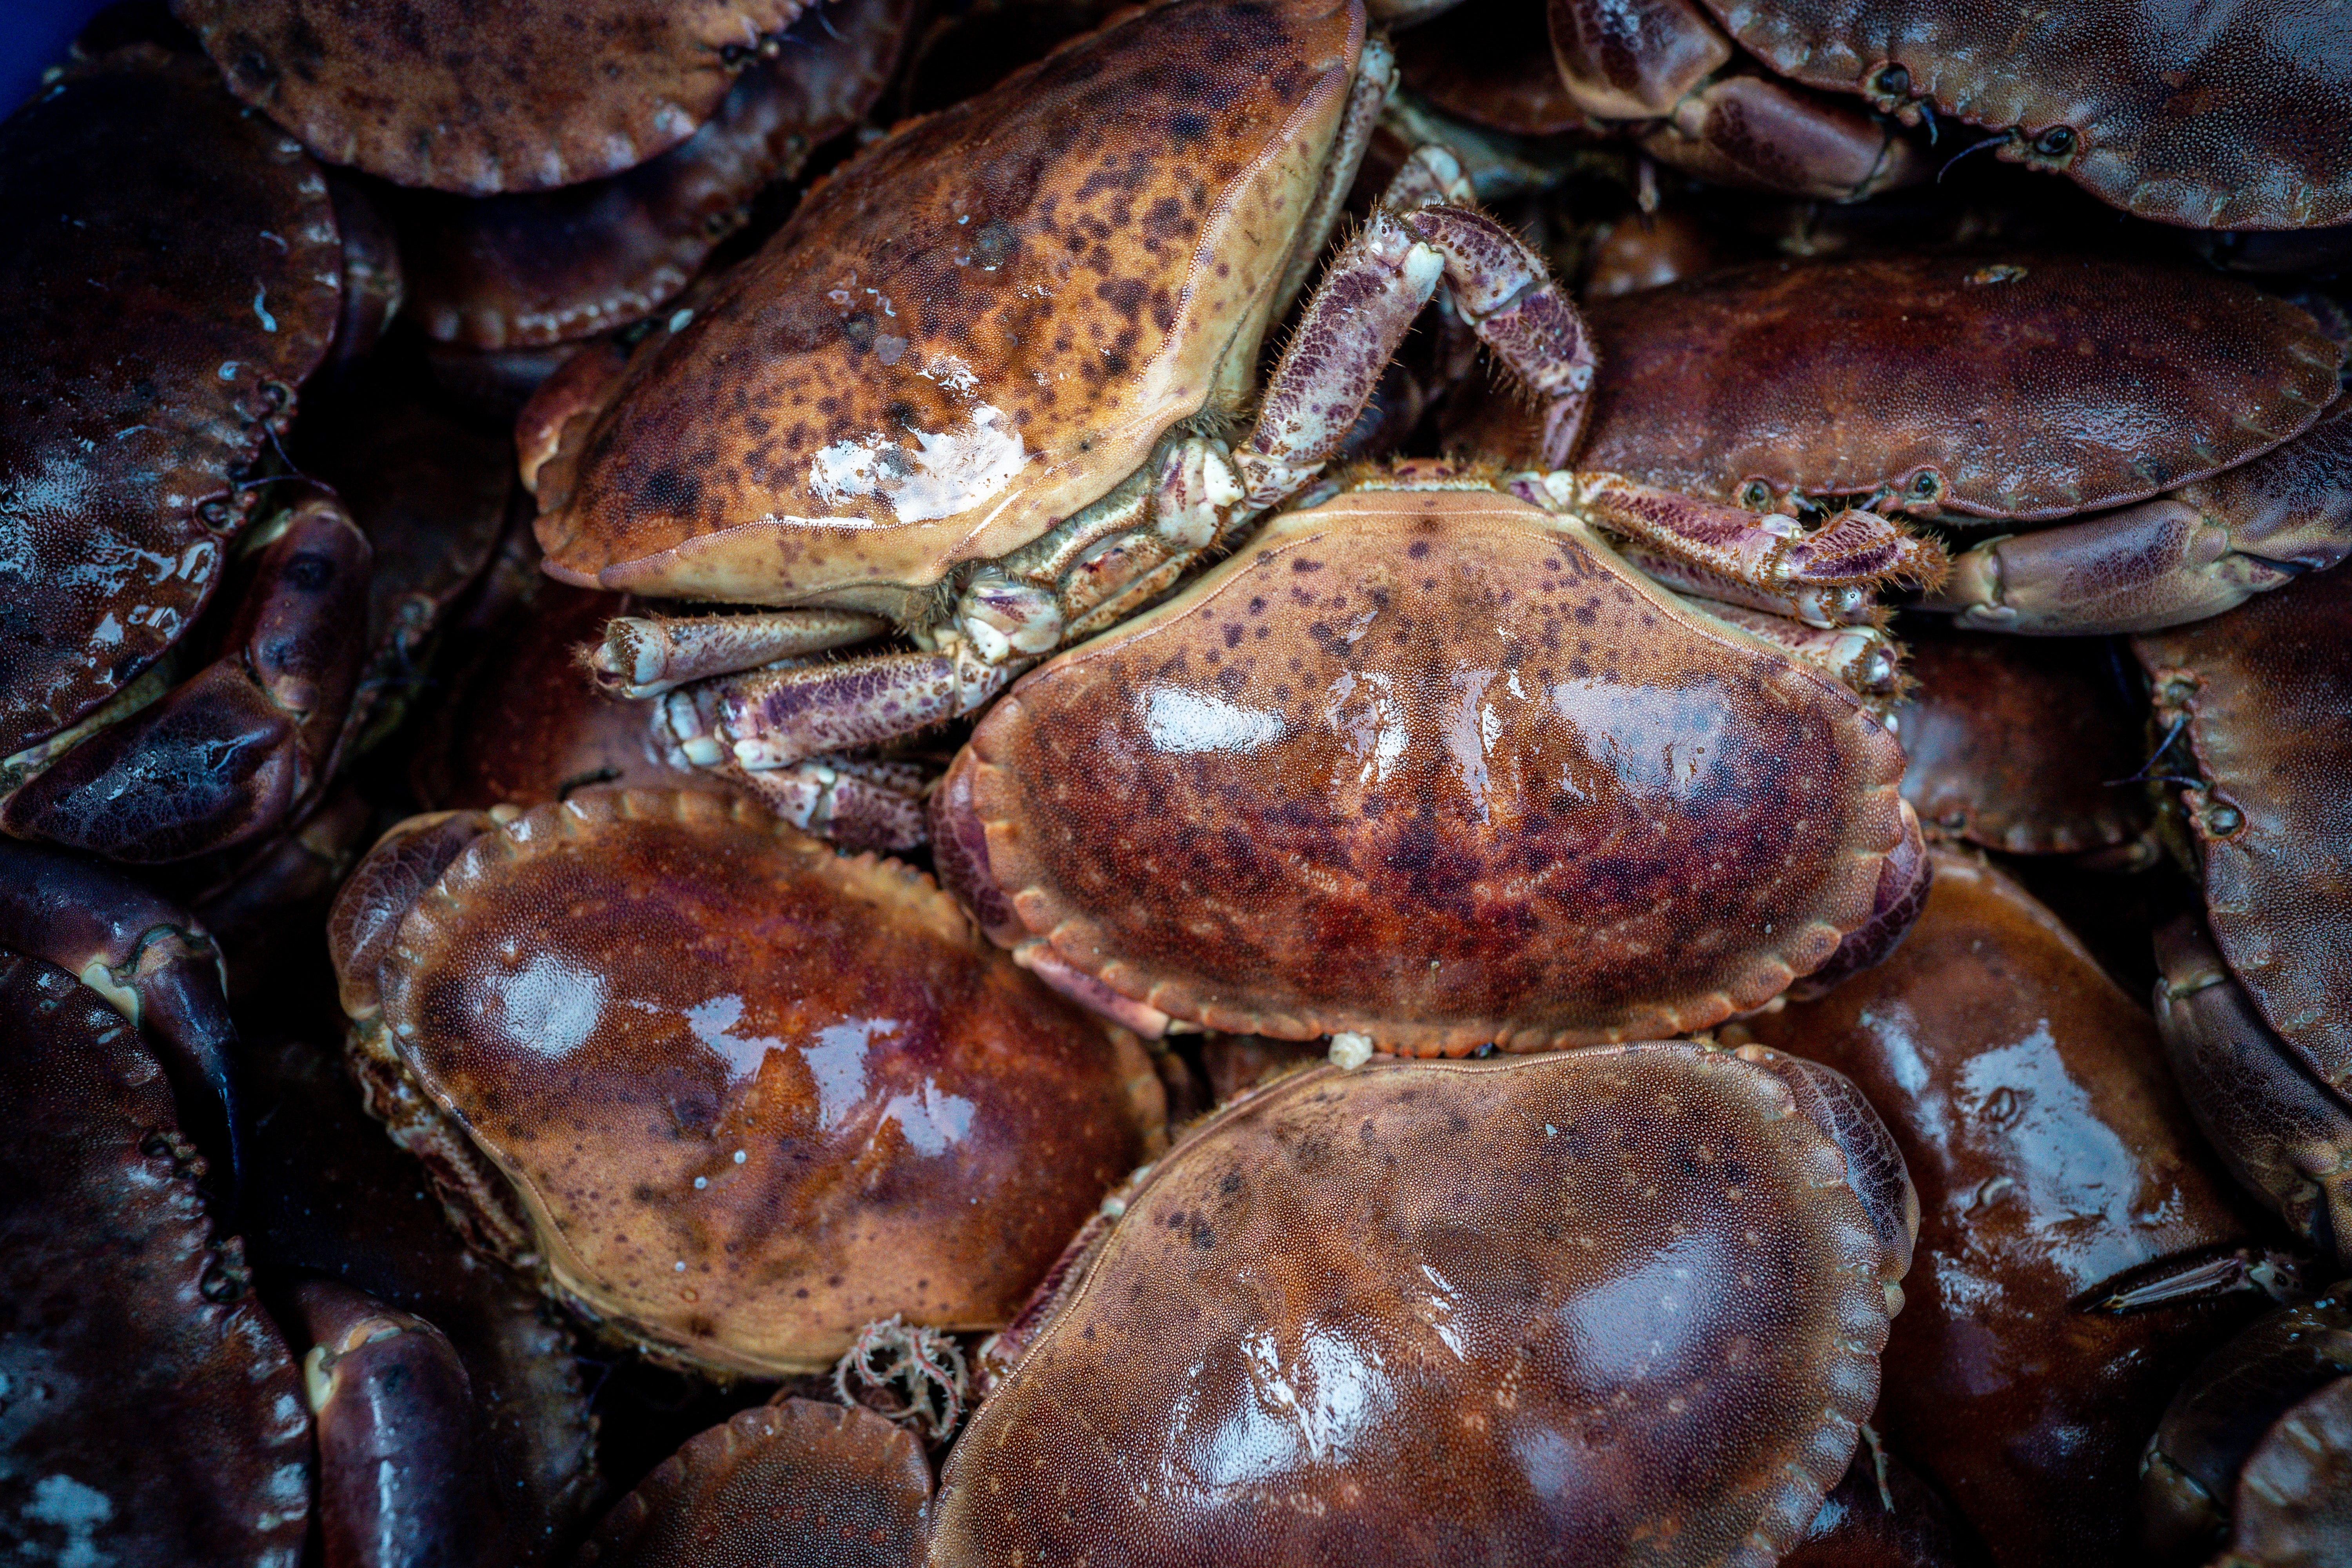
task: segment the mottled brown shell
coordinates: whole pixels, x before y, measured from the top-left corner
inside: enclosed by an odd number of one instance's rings
[[[563,185],[620,172],[686,139],[710,115],[762,39],[797,16],[802,0],[404,0],[396,5],[331,0],[173,0],[173,14],[196,31],[235,92],[284,125],[321,158],[401,183],[479,195]]]
[[[938,793],[941,870],[1025,964],[1073,973],[1137,1005],[1213,1028],[1295,1038],[1353,1029],[1396,1051],[1459,1054],[1491,1041],[1515,1050],[1678,1033],[1763,1004],[1822,963],[1869,916],[1884,861],[1904,838],[1900,748],[1848,692],[1753,637],[1696,612],[1637,575],[1581,524],[1486,490],[1357,492],[1276,521],[1184,595],[1033,672],[984,719]]]
[[[555,1289],[590,1314],[644,1343],[717,1370],[771,1373],[830,1366],[864,1323],[901,1311],[913,1322],[970,1330],[1004,1322],[1109,1185],[1145,1152],[1139,1096],[1157,1093],[1148,1061],[992,954],[929,880],[894,862],[845,858],[749,805],[713,795],[602,791],[530,810],[469,842],[402,919],[382,967],[383,1016],[407,1070],[513,1182]]]
[[[703,1568],[715,1562],[795,1568],[912,1568],[929,1522],[931,1476],[920,1440],[869,1410],[793,1398],[743,1412],[691,1439],[612,1510],[581,1552],[577,1568]]]
[[[2300,433],[2335,396],[2343,352],[2305,311],[2242,283],[2189,267],[2032,253],[1916,255],[1760,264],[1595,302],[1589,309],[1601,365],[1588,438],[1578,463],[1715,499],[1752,503],[1758,483],[1774,500],[1888,492],[1906,510],[2039,521],[2138,500],[2246,460]]]
[[[2024,161],[2064,173],[2102,199],[2146,218],[2206,228],[2285,228],[2336,224],[2352,217],[2352,51],[2345,47],[2345,17],[2336,6],[2300,0],[2076,0],[2058,6],[1987,0],[1707,0],[1740,41],[1780,73],[1813,86],[1859,92],[1895,108],[1926,97],[1937,113],[2017,132]],[[1899,90],[1886,77],[1891,67],[1904,73]]]
[[[1908,672],[1917,684],[1895,714],[1896,730],[1908,759],[1903,792],[1928,829],[1999,850],[2022,854],[2074,853],[2122,844],[2146,830],[2150,816],[2146,789],[2128,781],[2142,771],[2148,748],[2141,718],[2122,690],[2115,645],[2106,639],[2027,638],[1945,630],[1925,616],[1904,626]]]
[[[1795,1102],[1774,1066],[1676,1042],[1472,1063],[1387,1063],[1298,1074],[1245,1099],[1192,1133],[1126,1196],[1125,1211],[950,1452],[934,1509],[933,1564],[1255,1563],[1770,1564],[1800,1538],[1844,1467],[1878,1386],[1874,1363],[1909,1242],[1883,1243],[1838,1147]],[[1860,1140],[1883,1149],[1885,1134],[1869,1117]]]
[[[11,1111],[10,1135],[0,1146],[0,1359],[8,1394],[0,1411],[0,1537],[20,1561],[64,1563],[238,1563],[295,1568],[310,1514],[310,1420],[286,1343],[248,1289],[237,1244],[216,1237],[197,1183],[204,1166],[178,1131],[170,1085],[135,1030],[98,995],[53,965],[0,951],[0,1092]]]
[[[206,63],[139,45],[55,83],[0,125],[0,203],[10,217],[0,236],[0,382],[9,389],[0,429],[0,760],[77,721],[119,693],[186,631],[217,584],[229,543],[256,496],[235,486],[325,353],[340,311],[341,269],[335,216],[321,174],[294,142],[226,97]]]
[[[777,56],[744,70],[709,121],[685,142],[624,174],[563,189],[486,198],[415,192],[394,205],[411,276],[410,313],[433,338],[487,350],[582,339],[639,320],[677,294],[719,243],[743,222],[761,186],[797,173],[815,145],[859,121],[878,96],[903,47],[912,0],[834,0],[803,15],[780,40]]]
[[[1969,857],[1937,849],[1927,910],[1891,958],[1822,997],[1730,1026],[1724,1038],[1756,1038],[1845,1072],[1885,1118],[1918,1193],[1922,1216],[1906,1301],[1885,1355],[1885,1394],[1873,1424],[1947,1494],[1990,1543],[1996,1563],[2141,1562],[2131,1506],[2141,1444],[2179,1380],[2233,1327],[2233,1304],[2185,1305],[2121,1318],[2075,1310],[2102,1283],[2159,1260],[2240,1244],[2257,1234],[2255,1215],[2210,1162],[2166,1072],[2153,1024],[2052,913],[2009,879]]]
[[[968,102],[912,124],[836,171],[758,256],[736,271],[683,330],[646,341],[612,406],[541,470],[540,534],[553,574],[586,585],[762,604],[822,603],[902,615],[957,561],[1001,555],[1098,498],[1139,468],[1164,430],[1212,403],[1235,406],[1253,381],[1258,342],[1342,109],[1364,31],[1357,0],[1181,0],[1118,20]]]
[[[2181,791],[2182,805],[2200,851],[2207,910],[2215,942],[2263,1017],[2294,1052],[2342,1096],[2352,1092],[2352,942],[2346,939],[2352,910],[2352,575],[2328,571],[2311,574],[2210,620],[2134,639],[2163,721],[2187,717],[2187,744],[2206,786]]]

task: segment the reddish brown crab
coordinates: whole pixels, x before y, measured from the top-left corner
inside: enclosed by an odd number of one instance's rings
[[[568,388],[579,409],[538,479],[549,571],[584,585],[777,607],[752,615],[616,622],[597,661],[603,677],[630,696],[694,682],[664,705],[672,741],[697,763],[748,772],[796,820],[827,787],[798,765],[977,708],[1036,656],[1129,611],[1312,478],[1343,439],[1398,340],[1440,283],[1517,374],[1556,405],[1555,438],[1568,442],[1590,368],[1578,321],[1523,241],[1467,206],[1457,169],[1435,152],[1411,160],[1381,210],[1328,266],[1242,439],[1203,433],[1249,403],[1265,331],[1314,268],[1394,75],[1385,45],[1366,39],[1359,0],[1180,0],[1118,18],[982,96],[911,125],[839,170],[773,241],[675,331],[650,338],[614,385]],[[814,663],[802,656],[874,637],[897,621],[920,649]]]
[[[712,795],[592,790],[533,810],[414,818],[376,847],[338,900],[331,936],[358,1066],[374,1112],[428,1164],[460,1225],[594,1321],[656,1352],[724,1374],[811,1371],[832,1365],[863,1324],[898,1312],[934,1328],[1002,1324],[1106,1189],[1146,1151],[1160,1103],[1157,1078],[1131,1037],[1117,1041],[985,949],[950,900],[919,874],[891,862],[839,857],[741,800]]]
[[[1674,1042],[1476,1063],[1402,1063],[1294,1075],[1219,1112],[1118,1195],[994,1351],[997,1383],[948,1458],[935,1500],[919,1449],[873,1415],[793,1403],[700,1436],[606,1521],[589,1561],[630,1568],[683,1568],[716,1543],[746,1560],[793,1561],[854,1529],[874,1563],[1382,1562],[1645,1562],[1764,1568],[1798,1542],[1843,1471],[1876,1388],[1875,1352],[1900,1301],[1915,1209],[1901,1165],[1871,1110],[1837,1074],[1768,1051],[1735,1055]]]
[[[1427,464],[1368,476],[1339,499],[1276,517],[1246,547],[1174,599],[1033,672],[985,718],[933,797],[940,872],[1025,967],[1131,1027],[1156,1035],[1172,1023],[1288,1037],[1351,1034],[1387,1050],[1457,1054],[1492,1042],[1515,1050],[1675,1034],[1763,1005],[1806,974],[1822,980],[1873,961],[1901,937],[1925,885],[1919,826],[1898,795],[1902,752],[1861,698],[1811,660],[1848,672],[1890,656],[1870,627],[1824,633],[1727,605],[1680,600],[1633,569],[1578,517],[1576,474],[1494,479]]]
[[[2308,312],[2236,280],[2173,265],[2006,251],[1761,263],[1593,302],[1589,310],[1601,366],[1582,464],[1712,500],[1771,510],[1855,502],[1955,531],[1993,525],[2021,531],[1968,548],[1933,603],[1982,629],[2063,635],[2142,630],[2196,620],[2341,559],[2352,544],[2352,405],[2336,401],[2344,350]],[[1540,445],[1522,416],[1489,405],[1493,417],[1469,422],[1473,450],[1533,462]]]

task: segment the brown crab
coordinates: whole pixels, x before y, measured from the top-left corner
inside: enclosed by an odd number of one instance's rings
[[[533,810],[413,818],[376,847],[338,900],[331,936],[358,1066],[375,1113],[425,1162],[462,1225],[593,1321],[661,1354],[725,1374],[811,1371],[834,1364],[862,1324],[901,1311],[922,1326],[972,1329],[1003,1323],[1105,1189],[1146,1152],[1159,1081],[1131,1038],[1118,1041],[988,952],[948,898],[914,871],[887,861],[842,858],[740,799],[700,794],[590,790]]]
[[[1923,1215],[1906,1306],[1885,1351],[1884,1395],[1873,1422],[1948,1496],[2003,1563],[2131,1563],[2136,1542],[2131,1509],[2141,1441],[2181,1376],[2242,1319],[2255,1296],[2195,1300],[2209,1275],[2226,1284],[2242,1274],[2235,1250],[2261,1238],[2255,1216],[2207,1159],[2161,1067],[2152,1025],[2069,931],[2012,879],[1969,856],[1935,848],[1935,881],[1916,926],[1887,962],[1822,997],[1727,1026],[1720,1037],[1796,1048],[1849,1076],[1885,1116],[1918,1191]],[[2128,1289],[2154,1306],[2125,1317],[2087,1309]]]
[[[726,280],[678,331],[650,337],[614,384],[572,384],[560,451],[537,472],[548,571],[583,585],[774,607],[757,614],[616,622],[597,658],[601,676],[633,697],[688,684],[663,707],[672,742],[695,762],[752,778],[786,814],[803,819],[823,787],[797,765],[977,708],[1036,656],[1129,611],[1312,478],[1342,441],[1407,326],[1442,281],[1483,338],[1553,407],[1552,437],[1568,443],[1590,367],[1575,315],[1522,240],[1467,206],[1455,165],[1433,151],[1410,160],[1381,209],[1328,266],[1242,439],[1207,433],[1248,402],[1265,329],[1310,274],[1394,75],[1385,45],[1366,39],[1359,0],[1179,0],[1123,16],[976,99],[914,123],[839,169],[763,251]],[[896,621],[919,648],[821,663],[803,656],[874,637]]]
[[[761,187],[795,175],[816,146],[861,121],[891,77],[909,27],[913,0],[832,0],[811,8],[737,78],[719,109],[688,141],[624,174],[557,190],[481,199],[434,192],[395,193],[387,203],[408,266],[410,314],[431,337],[480,350],[503,350],[581,339],[642,319],[677,295],[719,244],[744,223]]]
[[[263,477],[256,459],[291,423],[296,387],[322,362],[345,295],[336,215],[322,176],[298,147],[236,107],[202,60],[137,42],[79,63],[0,126],[0,191],[21,218],[0,253],[0,297],[8,302],[6,376],[19,390],[0,433],[0,826],[123,858],[178,858],[264,833],[316,795],[355,678],[370,547],[331,496]],[[224,580],[246,584],[217,650],[198,616]]]
[[[1131,1027],[1155,1035],[1174,1023],[1287,1037],[1359,1036],[1383,1049],[1458,1055],[1492,1042],[1516,1051],[1699,1029],[1769,1001],[1803,975],[1824,981],[1883,954],[1915,914],[1925,875],[1917,823],[1898,795],[1902,752],[1862,699],[1814,659],[1848,673],[1892,658],[1870,627],[1829,633],[1670,594],[1626,563],[1578,514],[1576,474],[1495,477],[1407,464],[1319,505],[1285,513],[1180,596],[1033,672],[984,719],[933,796],[934,839],[941,874],[1025,967]]]
[[[236,95],[270,115],[320,157],[403,184],[476,195],[544,189],[619,173],[684,141],[718,109],[740,71],[781,46],[777,37],[802,11],[802,0],[583,0],[556,7],[528,0],[414,0],[394,6],[309,0],[173,0],[173,14],[196,32]]]
[[[2310,1300],[2294,1303],[2252,1325],[2200,1364],[2174,1399],[2147,1446],[2140,1488],[2149,1545],[2162,1568],[2319,1568],[2352,1555],[2352,1280]]]
[[[205,1165],[179,1128],[170,1084],[136,1029],[98,993],[42,960],[0,951],[0,1085],[16,1121],[0,1158],[0,1365],[6,1381],[0,1417],[0,1542],[27,1562],[244,1563],[291,1568],[300,1560],[310,1506],[310,1423],[286,1343],[252,1293],[238,1243],[217,1234],[198,1185]]]
[[[1902,1169],[1869,1107],[1834,1073],[1768,1051],[1738,1056],[1674,1042],[1475,1063],[1410,1062],[1293,1074],[1205,1121],[1108,1205],[993,1352],[997,1383],[949,1455],[935,1500],[919,1450],[871,1415],[804,1407],[758,1415],[774,1439],[751,1449],[751,1432],[706,1435],[601,1533],[619,1552],[592,1561],[672,1568],[700,1523],[739,1553],[791,1561],[856,1521],[879,1563],[1043,1563],[1642,1561],[1763,1568],[1797,1542],[1843,1469],[1875,1389],[1875,1349],[1899,1304],[1914,1208]],[[747,1486],[721,1468],[730,1452],[755,1462]]]
[[[2207,931],[2191,922],[2168,932],[2158,946],[2166,978],[2158,1001],[2168,1041],[2200,1121],[2235,1170],[2312,1242],[2346,1258],[2352,1237],[2352,1020],[2344,1005],[2352,969],[2345,931],[2352,915],[2352,838],[2344,806],[2352,764],[2346,719],[2352,691],[2352,580],[2332,574],[2307,579],[2206,623],[2135,640],[2166,740],[2155,766],[2172,798],[2204,900]]]
[[[2352,542],[2352,403],[2336,400],[2344,351],[2307,312],[2233,279],[2176,266],[2054,254],[2000,252],[1762,263],[1594,302],[1588,308],[1600,364],[1582,465],[1715,500],[1779,510],[1851,501],[1958,531],[1993,524],[2027,529],[1968,548],[1931,604],[1983,630],[2065,634],[2143,630],[2196,620],[2341,559]],[[1473,449],[1531,462],[1540,447],[1523,418],[1497,410],[1468,426]]]

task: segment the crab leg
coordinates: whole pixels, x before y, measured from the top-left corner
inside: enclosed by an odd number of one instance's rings
[[[849,849],[904,850],[923,843],[927,836],[920,770],[904,765],[828,755],[779,768],[752,770],[730,762],[713,771],[759,796],[779,817],[805,831],[832,840]]]
[[[616,697],[630,700],[656,696],[688,681],[707,676],[741,670],[845,646],[882,635],[889,624],[883,617],[850,611],[822,609],[792,609],[748,614],[669,617],[616,616],[606,624],[604,642],[589,655],[588,665],[599,686]]]
[[[1947,566],[1942,550],[1934,542],[1911,535],[1893,521],[1865,510],[1845,510],[1811,532],[1794,517],[1753,512],[1641,484],[1618,475],[1590,471],[1558,471],[1514,481],[1514,489],[1531,501],[1580,515],[1606,531],[1768,592],[1787,593],[1800,588],[1885,583],[1906,577],[1931,584],[1941,581]]]
[[[1738,605],[1817,628],[1832,628],[1854,624],[1884,622],[1887,612],[1876,605],[1868,589],[1859,584],[1801,587],[1783,592],[1769,591],[1640,544],[1619,542],[1616,552],[1646,576],[1685,596]]]
[[[816,755],[874,744],[969,711],[1001,689],[1029,660],[988,661],[961,641],[941,651],[877,654],[843,661],[780,667],[673,691],[656,710],[656,731],[696,765],[709,767],[732,762],[752,771],[787,766]]]
[[[1899,656],[1893,639],[1874,626],[1815,628],[1775,615],[1685,595],[1676,595],[1696,607],[1776,646],[1808,666],[1847,686],[1866,699],[1894,695],[1901,684]]]

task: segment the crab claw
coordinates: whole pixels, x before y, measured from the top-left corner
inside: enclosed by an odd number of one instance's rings
[[[2256,460],[2156,499],[2063,527],[1990,541],[1959,556],[1948,584],[1927,606],[1955,612],[1971,626],[2011,633],[2075,636],[2149,631],[2209,618],[2305,574],[2335,566],[2352,552],[2352,395],[2346,395],[2304,435]]]
[[[108,866],[44,847],[0,839],[0,947],[53,963],[98,993],[159,1047],[184,1117],[200,1146],[217,1154],[228,1175],[224,1220],[233,1217],[243,1162],[244,1116],[234,1058],[237,1035],[224,1001],[222,964],[212,937],[192,916]]]

